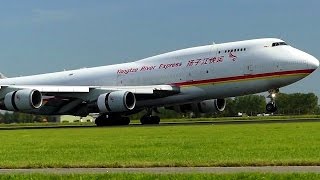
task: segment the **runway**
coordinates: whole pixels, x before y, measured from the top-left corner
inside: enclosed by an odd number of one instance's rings
[[[161,174],[184,173],[214,173],[218,174],[229,173],[241,173],[245,172],[250,173],[256,172],[254,173],[320,173],[320,166],[264,166],[262,167],[165,167],[143,168],[55,168],[33,169],[0,169],[0,174],[9,174],[18,173],[29,174],[34,173],[57,174],[91,174],[120,173],[146,173]]]
[[[85,125],[67,125],[58,123],[54,125],[49,125],[43,124],[45,125],[29,126],[19,125],[19,124],[12,126],[0,126],[0,130],[8,130],[29,129],[48,129],[69,128],[102,128],[123,127],[134,127],[155,126],[169,126],[190,125],[225,125],[240,124],[238,125],[245,124],[256,124],[277,123],[288,123],[309,122],[320,122],[320,119],[311,118],[300,118],[298,119],[280,119],[282,120],[277,119],[257,120],[225,120],[221,121],[217,120],[209,121],[192,121],[170,122],[162,122],[161,121],[159,125],[142,125],[138,123],[133,123],[129,125],[125,126],[115,126],[97,127],[93,124]]]

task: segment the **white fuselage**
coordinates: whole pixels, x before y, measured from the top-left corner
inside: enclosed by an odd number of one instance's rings
[[[55,85],[90,86],[132,86],[155,85],[162,85],[166,84],[179,86],[181,90],[180,94],[157,100],[159,101],[149,100],[138,102],[139,106],[153,105],[178,104],[217,98],[222,98],[242,95],[263,92],[268,90],[285,86],[295,82],[303,78],[312,72],[318,67],[319,63],[317,59],[306,53],[287,45],[280,45],[272,46],[272,43],[283,42],[283,40],[269,38],[210,45],[180,50],[155,56],[137,61],[129,63],[90,68],[37,75],[3,79],[0,80],[0,85]]]

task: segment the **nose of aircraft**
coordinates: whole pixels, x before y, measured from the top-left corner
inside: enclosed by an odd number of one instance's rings
[[[319,60],[317,59],[313,56],[309,54],[298,49],[293,48],[295,49],[292,51],[291,51],[293,56],[298,60],[299,64],[305,67],[306,65],[308,69],[310,69],[314,70],[318,68],[319,66]]]
[[[319,60],[314,57],[313,56],[308,54],[308,56],[306,58],[306,62],[309,68],[312,69],[317,69],[319,66]]]

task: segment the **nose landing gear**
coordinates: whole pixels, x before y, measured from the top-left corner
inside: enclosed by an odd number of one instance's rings
[[[272,113],[273,113],[277,111],[277,106],[275,101],[277,93],[279,93],[279,89],[273,89],[268,91],[269,93],[268,98],[270,98],[270,102],[268,103],[267,103],[266,107],[266,111]]]
[[[275,103],[276,102],[271,102],[267,103],[266,107],[266,111],[272,113],[276,112],[277,111],[277,107]]]

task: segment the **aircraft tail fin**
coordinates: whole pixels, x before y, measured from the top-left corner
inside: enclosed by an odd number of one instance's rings
[[[4,79],[7,78],[6,76],[1,73],[0,74],[0,79]]]

